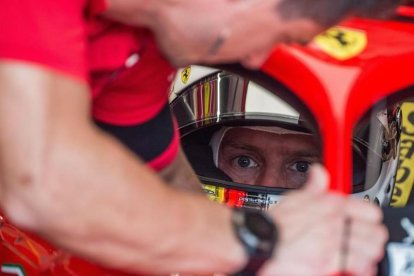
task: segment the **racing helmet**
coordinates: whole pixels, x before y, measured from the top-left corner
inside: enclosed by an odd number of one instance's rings
[[[313,158],[291,164],[299,172],[306,177],[299,183],[304,185],[309,167],[313,162],[322,162],[322,142],[319,137],[317,123],[304,105],[289,98],[289,89],[280,84],[270,85],[265,78],[258,77],[256,72],[240,70],[233,71],[197,66],[180,70],[170,96],[170,105],[178,123],[183,149],[189,161],[202,183],[204,190],[210,199],[235,207],[244,207],[266,209],[280,201],[284,192],[293,189],[285,185],[268,186],[263,183],[247,183],[236,178],[220,165],[221,152],[226,141],[232,143],[240,137],[237,131],[241,129],[248,135],[266,135],[275,139],[292,142],[297,137],[307,140],[307,150]],[[364,116],[355,128],[353,136],[353,195],[383,206],[390,203],[397,168],[400,130],[400,114],[398,104],[388,108],[378,107]],[[240,166],[249,166],[249,158],[240,158],[236,160]],[[269,141],[265,146],[272,150]]]

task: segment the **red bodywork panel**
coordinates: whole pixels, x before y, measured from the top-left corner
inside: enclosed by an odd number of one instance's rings
[[[414,24],[397,21],[384,21],[360,19],[352,19],[345,22],[340,26],[360,31],[366,35],[367,43],[363,50],[355,56],[344,59],[335,58],[328,54],[314,42],[307,46],[281,46],[276,48],[262,68],[264,72],[281,82],[293,91],[307,105],[318,121],[322,138],[325,164],[331,175],[331,189],[343,193],[349,193],[351,188],[351,139],[353,126],[365,111],[380,99],[406,87],[414,85],[414,74],[412,68],[414,64]],[[130,275],[125,273],[110,270],[69,255],[53,247],[39,238],[18,229],[1,216],[0,224],[0,275]],[[414,17],[413,8],[404,7],[399,10],[402,15]],[[234,205],[239,204],[234,200]]]
[[[76,257],[57,249],[38,237],[27,232],[22,231],[11,224],[2,216],[0,216],[0,275],[83,275],[132,275],[123,272],[107,269]]]
[[[414,76],[412,68],[414,61],[414,24],[394,21],[384,21],[361,19],[353,19],[345,22],[340,26],[364,33],[367,39],[367,43],[363,50],[358,55],[345,59],[334,58],[323,50],[314,41],[306,47],[294,46],[284,46],[276,48],[261,70],[284,84],[304,102],[314,115],[319,125],[323,142],[324,162],[331,175],[331,189],[348,195],[351,189],[352,178],[351,145],[352,131],[359,118],[374,104],[381,99],[407,87],[414,85]]]

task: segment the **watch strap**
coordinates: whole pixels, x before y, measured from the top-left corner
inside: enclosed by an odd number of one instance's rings
[[[234,274],[234,276],[252,276],[256,275],[258,271],[267,260],[267,259],[251,257],[245,267],[240,271]]]
[[[237,237],[244,247],[249,259],[247,263],[243,269],[235,274],[235,276],[254,276],[266,261],[272,256],[277,239],[277,228],[273,221],[266,213],[256,209],[238,208],[233,208],[233,226]]]

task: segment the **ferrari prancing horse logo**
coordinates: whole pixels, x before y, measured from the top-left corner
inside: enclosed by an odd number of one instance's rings
[[[191,70],[191,66],[189,66],[182,69],[181,74],[181,80],[183,84],[187,84],[188,81],[190,77]]]
[[[366,48],[367,42],[367,36],[365,32],[358,30],[342,27],[334,27],[329,29],[325,32],[319,35],[314,39],[314,43],[319,46],[322,51],[334,58],[340,60],[344,60],[352,58],[358,55]]]

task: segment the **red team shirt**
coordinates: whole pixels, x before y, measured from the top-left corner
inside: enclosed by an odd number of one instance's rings
[[[42,1],[30,0],[20,0],[18,1],[7,1],[0,9],[0,18],[7,23],[0,26],[0,59],[17,60],[46,67],[89,84],[93,101],[92,112],[94,119],[101,122],[119,126],[127,126],[145,124],[157,117],[161,111],[168,107],[168,91],[175,72],[174,68],[162,57],[157,48],[152,34],[146,29],[127,26],[99,16],[99,11],[105,9],[101,0],[46,0]],[[160,170],[169,164],[175,157],[178,151],[179,135],[175,126],[169,142],[160,153],[148,160],[149,165],[156,170]],[[157,132],[153,135],[162,136],[162,132]],[[151,140],[157,141],[157,137],[151,137]]]

